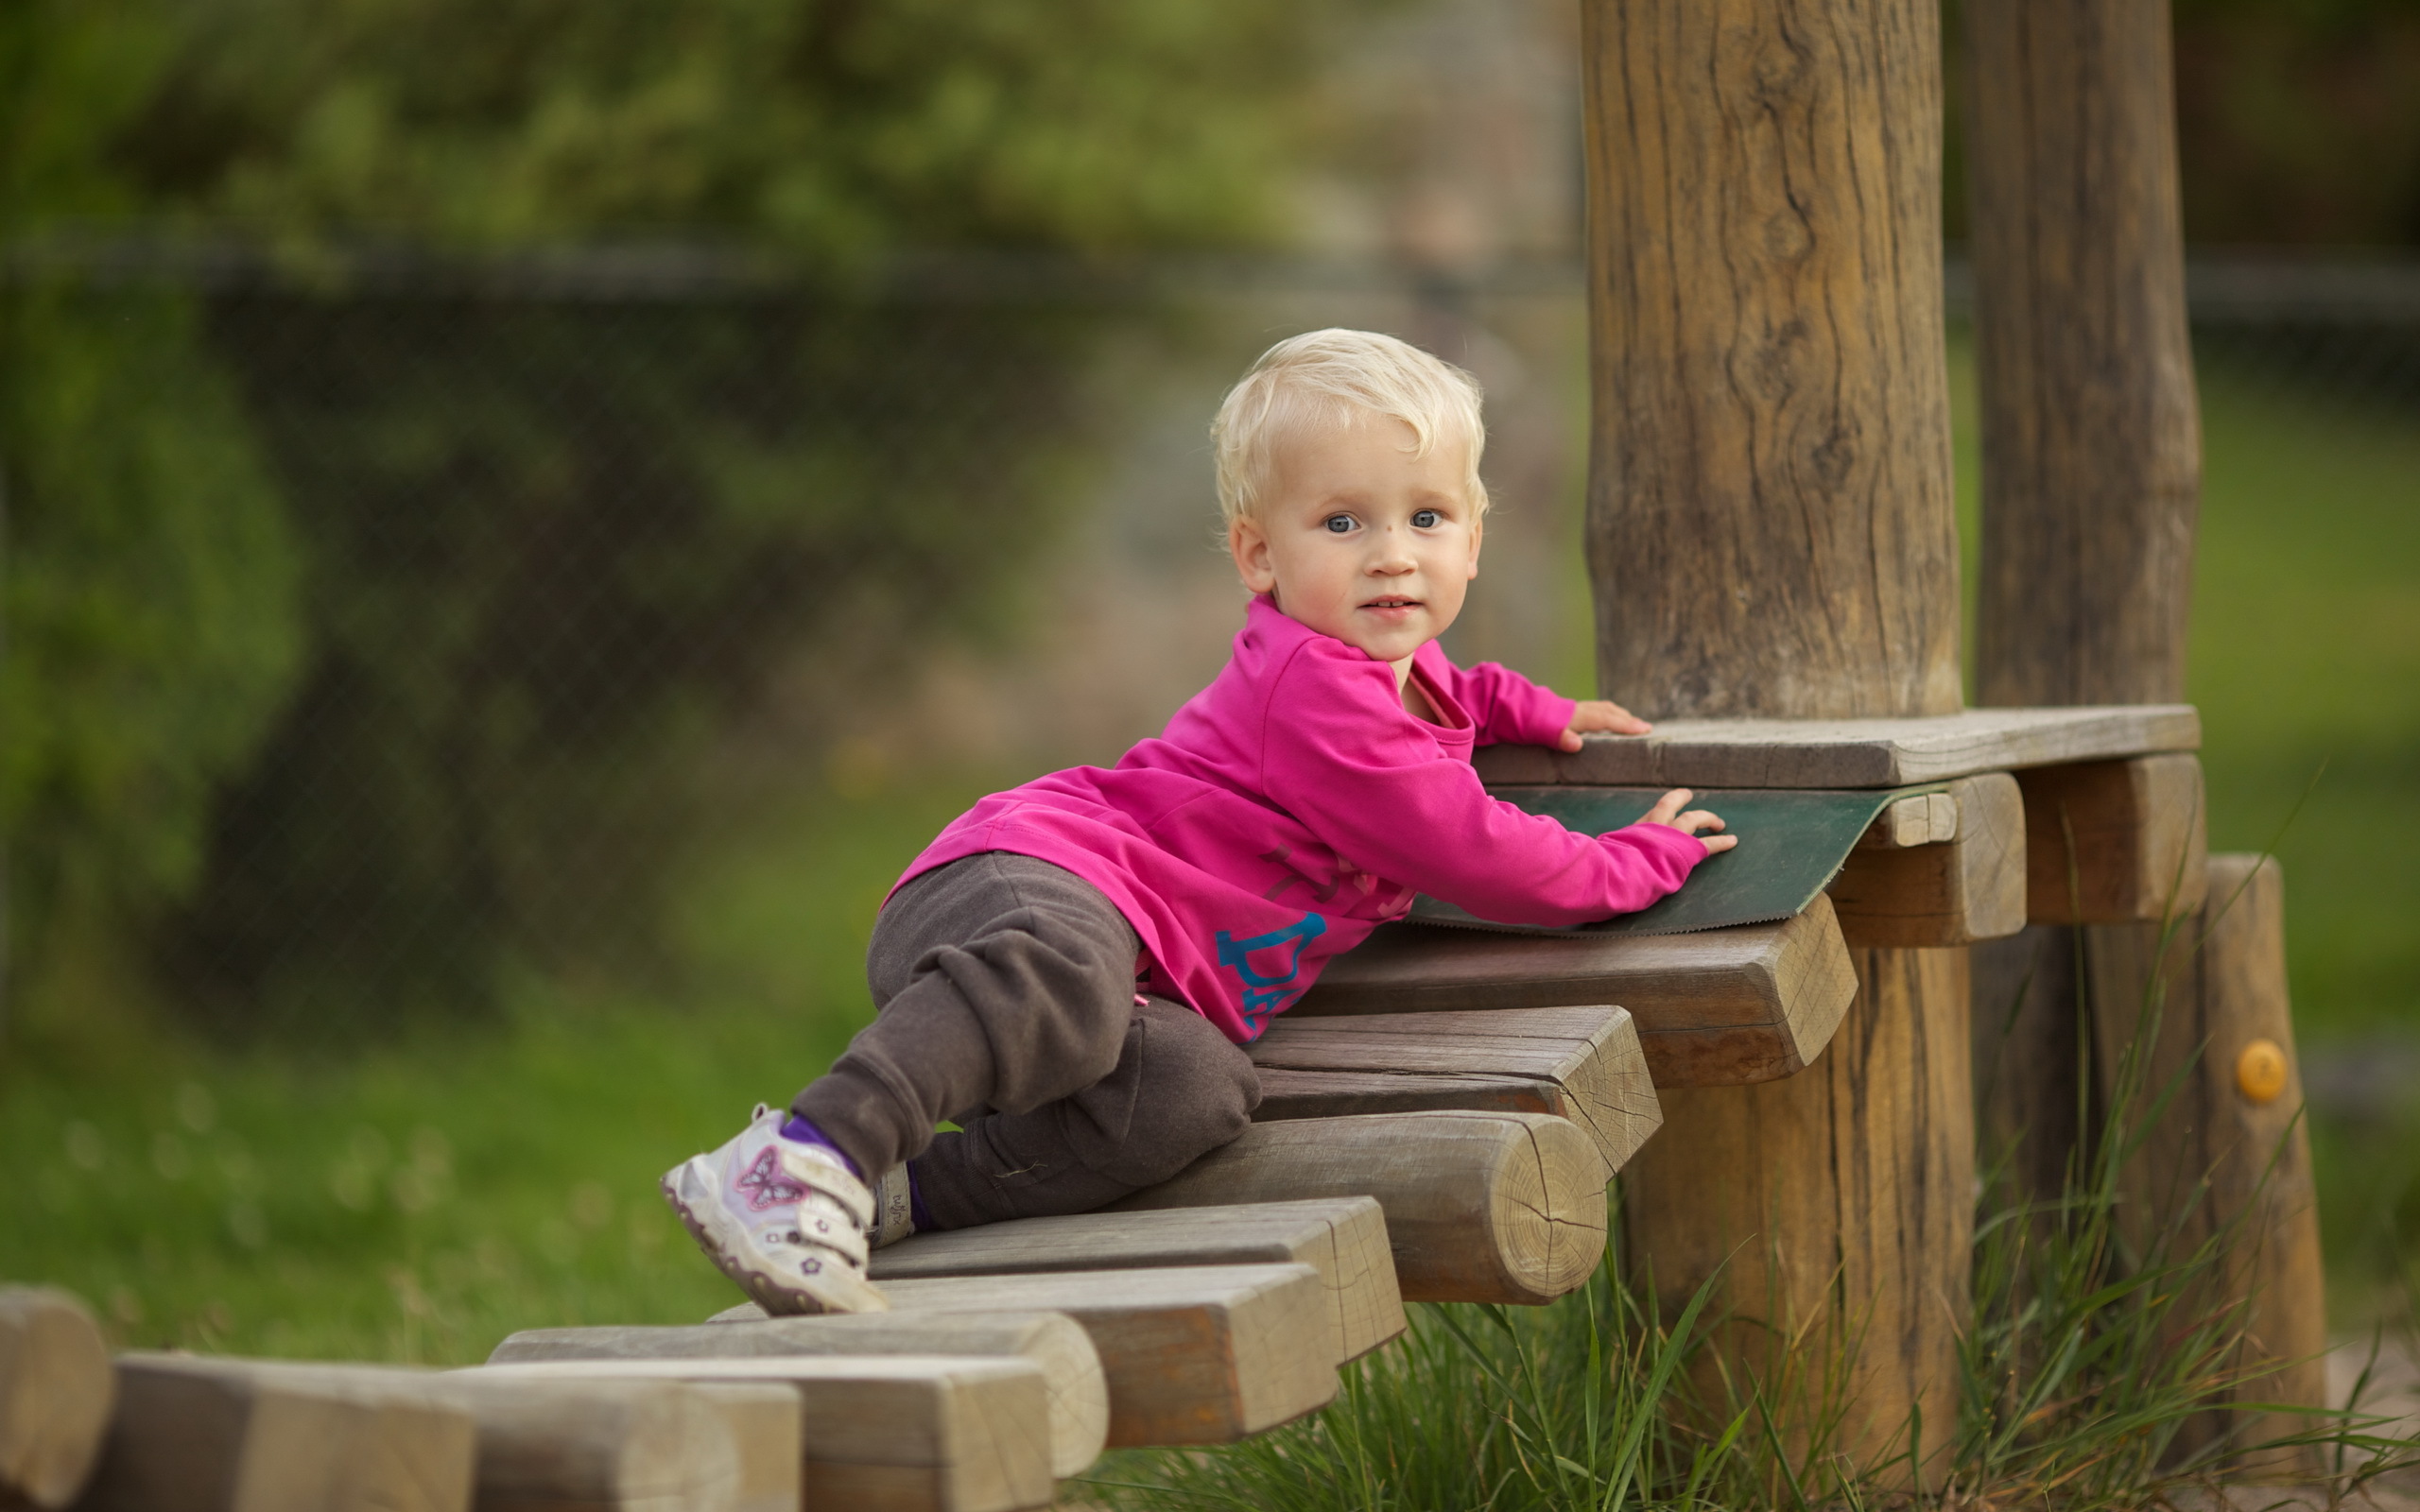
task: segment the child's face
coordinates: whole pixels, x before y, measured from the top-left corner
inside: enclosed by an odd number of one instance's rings
[[[1461,444],[1441,444],[1415,457],[1413,431],[1400,420],[1371,414],[1351,426],[1312,430],[1281,442],[1256,518],[1238,519],[1230,529],[1230,546],[1243,582],[1254,593],[1270,593],[1288,616],[1390,663],[1401,663],[1454,622],[1477,569],[1482,533],[1478,509],[1464,491],[1465,459]]]

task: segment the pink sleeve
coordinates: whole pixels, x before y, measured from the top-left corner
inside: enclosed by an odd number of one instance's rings
[[[1432,641],[1420,649],[1424,670],[1445,684],[1476,723],[1476,743],[1554,746],[1573,717],[1577,703],[1496,663],[1480,663],[1466,669],[1455,665]]]
[[[1469,764],[1445,754],[1401,706],[1392,673],[1385,664],[1329,653],[1314,643],[1296,655],[1276,683],[1264,736],[1262,791],[1357,868],[1502,922],[1552,925],[1582,923],[1644,908],[1679,887],[1705,851],[1701,841],[1666,826],[1636,825],[1594,838],[1491,798]]]

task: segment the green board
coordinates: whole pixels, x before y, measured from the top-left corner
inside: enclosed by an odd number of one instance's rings
[[[1884,807],[1901,798],[1942,789],[1939,783],[1891,790],[1700,789],[1688,806],[1720,814],[1740,844],[1700,864],[1681,889],[1644,910],[1589,924],[1566,927],[1507,924],[1480,919],[1452,904],[1424,895],[1415,901],[1409,918],[1417,922],[1540,935],[1596,934],[1648,936],[1685,933],[1790,918],[1803,910],[1838,872],[1854,845]],[[1491,788],[1495,797],[1587,833],[1605,833],[1639,820],[1665,790],[1653,788],[1542,786]]]

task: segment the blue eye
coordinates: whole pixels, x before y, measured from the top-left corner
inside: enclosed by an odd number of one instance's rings
[[[1411,518],[1411,523],[1417,529],[1434,529],[1443,522],[1440,511],[1425,508],[1414,512]]]
[[[1354,521],[1349,515],[1338,514],[1328,517],[1322,523],[1323,527],[1331,533],[1341,534],[1349,532],[1354,526]]]

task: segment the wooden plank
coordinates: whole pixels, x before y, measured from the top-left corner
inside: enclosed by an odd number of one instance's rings
[[[565,1383],[644,1380],[781,1385],[790,1391],[804,1506],[860,1506],[871,1512],[1012,1512],[1049,1504],[1055,1491],[1043,1374],[1031,1362],[1012,1356],[760,1357],[580,1360],[484,1366],[450,1378],[556,1386]]]
[[[1174,1178],[1116,1204],[1125,1211],[1356,1195],[1374,1196],[1383,1209],[1398,1282],[1406,1298],[1540,1304],[1577,1289],[1592,1272],[1603,1253],[1606,1170],[1593,1142],[1566,1120],[1533,1114],[1442,1111],[1371,1115],[1254,1125],[1235,1142],[1206,1155]]]
[[[1947,843],[1957,838],[1958,802],[1946,791],[1910,796],[1889,804],[1858,843],[1859,849],[1895,850]]]
[[[1827,889],[1837,910],[1843,937],[1850,947],[1945,948],[2013,936],[2027,924],[2028,826],[2017,781],[2008,773],[1991,773],[1953,782],[1939,806],[1951,811],[1947,842],[1856,849]],[[1932,833],[1931,804],[1923,816],[1927,834]]]
[[[2021,774],[2026,819],[2027,904],[2031,922],[2045,924],[2119,924],[2185,917],[2201,909],[2208,879],[2203,773],[2195,755],[2173,753],[2131,760],[2050,767]]]
[[[805,1486],[802,1406],[798,1393],[782,1383],[756,1384],[740,1382],[700,1382],[692,1383],[731,1429],[738,1457],[737,1477],[734,1512],[800,1512]]]
[[[78,1506],[87,1512],[463,1512],[472,1503],[478,1435],[467,1409],[432,1399],[418,1380],[406,1372],[337,1371],[277,1363],[139,1352],[120,1357],[118,1406],[95,1473]]]
[[[1382,1211],[1374,1199],[1357,1196],[1209,1208],[1038,1217],[910,1237],[875,1252],[870,1273],[877,1281],[935,1277],[1244,1263],[1306,1263],[1320,1274],[1339,1363],[1357,1358],[1400,1334],[1406,1326]]]
[[[491,1355],[491,1364],[548,1360],[588,1360],[902,1355],[1022,1358],[1043,1371],[1048,1405],[1052,1469],[1060,1478],[1077,1474],[1098,1456],[1108,1434],[1107,1393],[1099,1356],[1085,1330],[1065,1314],[1046,1311],[963,1312],[946,1315],[886,1314],[769,1318],[752,1302],[732,1310],[711,1324],[687,1327],[603,1327],[525,1331],[506,1338]]]
[[[1661,1124],[1661,1111],[1635,1028],[1627,1012],[1616,1006],[1583,1006],[1277,1020],[1249,1050],[1260,1075],[1263,1098],[1254,1119],[1265,1122],[1368,1113],[1452,1109],[1532,1112],[1568,1119],[1592,1137],[1605,1161],[1608,1179]]]
[[[92,1472],[110,1422],[116,1393],[115,1376],[105,1342],[90,1313],[70,1294],[48,1288],[0,1287],[0,1506],[13,1500],[43,1509],[60,1509],[73,1501]]]
[[[2146,1247],[2160,1231],[2175,1233],[2170,1258],[2182,1258],[2232,1224],[2243,1225],[2243,1240],[2228,1249],[2210,1293],[2178,1304],[2188,1318],[2233,1300],[2249,1301],[2248,1336],[2232,1366],[2252,1372],[2233,1400],[2319,1408],[2325,1405],[2325,1286],[2313,1176],[2286,968],[2282,877],[2275,863],[2243,853],[2208,857],[2204,907],[2161,949],[2161,925],[2140,924],[2090,931],[2087,961],[2101,1069],[2107,1079],[2137,1035],[2151,1039],[2138,1088],[2103,1081],[2102,1097],[2115,1100],[2131,1091],[2127,1112],[2140,1122],[2172,1083],[2176,1093],[2124,1170],[2119,1216],[2133,1244]],[[2308,1418],[2239,1411],[2204,1415],[2179,1427],[2180,1449],[2227,1442],[2241,1447],[2309,1430]],[[2235,1456],[2240,1469],[2269,1476],[2316,1479],[2326,1471],[2317,1450],[2302,1448]],[[2165,990],[2146,990],[2156,971]]]
[[[1791,1075],[1820,1057],[1855,991],[1854,976],[1830,899],[1819,897],[1804,913],[1789,920],[1685,935],[1635,937],[1595,936],[1540,936],[1401,924],[1382,925],[1362,946],[1328,963],[1316,986],[1285,1016],[1288,1022],[1316,1017],[1619,1004],[1630,1013],[1655,1087],[1746,1083]]]
[[[1633,737],[1589,734],[1577,754],[1532,747],[1493,746],[1476,751],[1473,762],[1489,784],[1574,783],[1614,786],[1661,785],[1781,788],[1878,788],[1918,785],[1991,772],[2199,748],[2199,714],[2190,705],[2168,704],[2069,708],[1979,709],[1924,717],[1828,719],[1660,718],[1654,734]]]
[[[1313,1267],[1299,1264],[1254,1264],[907,1280],[884,1283],[895,1312],[942,1314],[1041,1309],[1064,1312],[1083,1326],[1098,1350],[1107,1379],[1111,1447],[1199,1445],[1234,1442],[1315,1410],[1333,1399],[1339,1384],[1322,1283]]]

